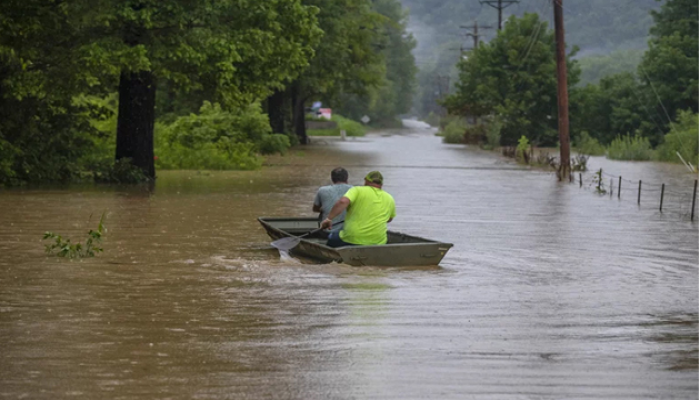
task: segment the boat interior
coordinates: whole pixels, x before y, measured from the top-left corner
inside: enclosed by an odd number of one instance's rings
[[[318,221],[314,219],[269,219],[264,221],[274,227],[295,236],[300,236],[308,233],[319,227]],[[434,241],[397,232],[389,231],[387,244],[431,243],[436,241]],[[303,238],[306,240],[324,245],[328,237],[328,231],[320,231]]]

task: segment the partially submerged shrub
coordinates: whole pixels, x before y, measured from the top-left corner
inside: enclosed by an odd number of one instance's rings
[[[444,143],[458,144],[465,143],[465,134],[468,128],[467,123],[461,118],[456,117],[452,117],[445,127],[442,132],[443,140]]]
[[[47,254],[51,254],[55,251],[57,251],[56,255],[60,257],[73,258],[93,257],[98,253],[103,251],[103,248],[100,246],[103,234],[105,230],[104,225],[105,214],[103,213],[98,224],[97,230],[90,230],[87,235],[87,238],[84,244],[80,242],[73,244],[70,239],[64,239],[63,237],[52,232],[46,232],[43,237],[44,240],[48,239],[52,239],[54,243],[45,245],[45,250]]]
[[[608,158],[618,160],[626,160],[645,161],[653,159],[654,153],[648,139],[637,135],[633,137],[627,136],[619,136],[612,141],[608,149]]]
[[[482,144],[482,148],[489,150],[497,148],[500,144],[501,136],[501,132],[503,125],[502,121],[495,117],[487,119],[486,126],[485,141],[486,142]]]
[[[531,148],[529,140],[524,135],[518,140],[518,144],[516,148],[516,159],[524,162],[529,164],[530,158],[530,150]]]
[[[699,165],[698,149],[699,145],[699,125],[698,114],[695,114],[690,111],[681,111],[677,118],[677,122],[673,124],[670,132],[664,136],[663,142],[657,149],[657,159],[661,161],[676,162],[682,162],[678,154],[687,162],[692,163],[695,167]]]
[[[579,153],[587,155],[599,156],[604,155],[606,151],[604,146],[600,144],[598,140],[590,136],[590,134],[586,131],[582,131],[578,137],[574,138],[574,144]]]
[[[93,166],[93,177],[96,182],[106,183],[129,184],[148,182],[150,180],[146,175],[143,170],[133,165],[130,158],[124,158],[111,162],[111,159]]]
[[[260,168],[262,161],[257,153],[271,154],[276,152],[283,153],[290,147],[289,137],[273,134],[267,117],[261,110],[259,105],[255,104],[243,109],[232,111],[223,110],[220,105],[205,102],[199,113],[177,118],[172,124],[157,124],[158,131],[156,137],[156,167],[164,169],[242,169],[246,170]]]
[[[365,126],[358,122],[344,117],[336,114],[332,116],[332,121],[337,122],[339,131],[344,130],[347,136],[364,136],[366,132]]]

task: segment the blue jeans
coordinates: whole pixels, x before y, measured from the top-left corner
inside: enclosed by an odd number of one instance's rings
[[[339,231],[334,231],[329,234],[329,236],[326,245],[333,248],[348,246],[358,246],[355,244],[345,242],[341,239],[339,235]]]

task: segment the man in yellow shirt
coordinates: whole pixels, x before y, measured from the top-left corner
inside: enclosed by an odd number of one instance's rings
[[[396,215],[394,199],[390,194],[382,190],[383,182],[383,177],[379,171],[372,171],[365,178],[364,186],[357,186],[349,189],[341,199],[337,201],[326,218],[321,224],[322,228],[331,229],[333,218],[347,210],[343,229],[339,232],[332,232],[326,244],[331,247],[337,247],[357,245],[379,245],[387,243],[387,223],[392,221]]]

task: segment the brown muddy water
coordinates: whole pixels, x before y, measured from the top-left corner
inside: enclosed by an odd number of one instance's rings
[[[678,196],[659,214],[654,192],[645,193],[638,207],[635,192],[623,192],[620,198],[596,194],[589,185],[559,183],[550,172],[521,168],[491,153],[443,143],[428,130],[417,128],[344,141],[317,139],[313,145],[269,161],[270,166],[255,172],[161,172],[154,190],[101,186],[20,189],[0,191],[0,398],[174,399],[698,399],[698,227],[688,216],[694,176],[677,165],[613,162],[595,157],[589,167],[654,185],[665,181]],[[401,269],[308,264],[281,260],[256,220],[258,216],[309,216],[316,188],[328,182],[330,169],[345,165],[356,185],[369,170],[378,169],[385,175],[385,188],[396,198],[398,215],[391,229],[455,244],[439,267]],[[104,252],[95,258],[73,261],[45,256],[41,236],[48,230],[79,240],[105,211],[107,215]]]

